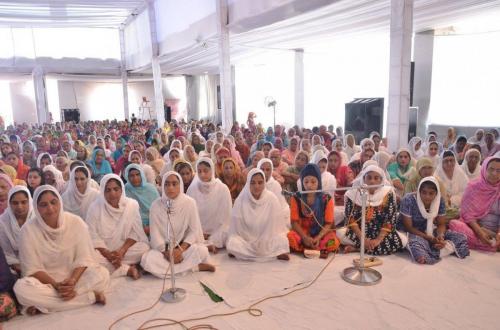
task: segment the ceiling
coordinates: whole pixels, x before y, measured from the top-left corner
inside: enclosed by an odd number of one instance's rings
[[[0,0],[0,25],[15,27],[88,27],[117,28],[126,21],[129,16],[142,10],[146,5],[146,0],[76,0],[72,1],[60,0],[27,0],[5,1]]]
[[[291,50],[299,48],[307,49],[308,45],[312,45],[332,43],[335,38],[364,33],[376,32],[389,33],[390,27],[390,12],[391,0],[352,0],[347,1],[338,1],[307,13],[303,14],[263,27],[241,33],[232,33],[230,38],[231,52],[231,60],[236,61],[258,51],[273,50]],[[414,9],[413,28],[415,32],[447,27],[462,19],[478,15],[496,13],[500,21],[500,0],[414,0]],[[162,72],[195,74],[218,71],[218,59],[217,36],[188,49],[161,56]]]

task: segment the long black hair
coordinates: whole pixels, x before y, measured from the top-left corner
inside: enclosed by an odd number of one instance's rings
[[[36,167],[32,168],[28,171],[28,178],[30,173],[35,172],[41,177],[41,181],[40,185],[44,185],[45,183],[45,179],[43,173],[43,172],[40,168]],[[32,197],[33,197],[35,188],[34,188],[29,185],[29,181],[27,179],[27,184],[28,190],[29,190]]]

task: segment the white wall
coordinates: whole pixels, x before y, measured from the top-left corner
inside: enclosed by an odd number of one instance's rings
[[[14,122],[19,123],[37,123],[37,118],[34,88],[32,80],[26,80],[24,81],[14,81],[10,83],[10,90],[11,104]]]
[[[124,119],[123,100],[123,94],[121,82],[69,81],[59,81],[59,105],[61,109],[70,108],[79,108],[81,120]],[[149,101],[154,111],[154,93],[152,81],[142,81],[138,82],[128,82],[129,104],[130,114],[134,113],[139,117],[138,109],[142,102],[142,97],[146,96]],[[149,118],[146,114],[145,118]]]

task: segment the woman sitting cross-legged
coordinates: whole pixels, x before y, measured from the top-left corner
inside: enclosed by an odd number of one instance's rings
[[[455,254],[460,258],[465,258],[469,253],[466,236],[460,233],[454,232],[446,229],[446,213],[444,200],[441,197],[439,183],[436,178],[431,176],[421,179],[417,192],[406,194],[401,201],[401,208],[400,212],[404,228],[409,234],[408,249],[413,260],[421,264],[433,264],[437,262],[442,258],[451,254]]]
[[[231,257],[235,257],[239,259],[253,261],[267,261],[276,258],[283,260],[289,260],[289,246],[286,234],[286,228],[284,224],[282,210],[279,202],[275,195],[266,188],[265,174],[259,169],[252,169],[248,174],[245,186],[235,202],[232,212],[232,217],[229,232],[229,237],[225,247]]]
[[[17,281],[14,287],[14,291],[19,302],[28,314],[35,314],[39,312],[47,313],[72,309],[96,303],[105,304],[104,292],[109,284],[109,272],[95,261],[91,239],[86,225],[80,217],[63,211],[62,200],[58,192],[53,186],[43,185],[36,189],[33,200],[35,216],[34,220],[24,224],[21,233],[19,252],[23,278]]]
[[[87,214],[87,222],[94,247],[98,252],[97,252],[99,263],[108,269],[112,277],[129,276],[134,279],[140,278],[140,274],[136,266],[140,262],[142,255],[149,250],[148,241],[143,228],[138,202],[132,198],[126,197],[124,185],[118,175],[114,174],[107,174],[101,180],[100,193],[98,198],[92,204]]]
[[[468,185],[463,196],[460,216],[460,220],[452,220],[450,223],[450,229],[465,234],[467,237],[469,248],[492,252],[500,251],[500,157],[490,157],[485,160],[481,167],[481,177],[472,181]]]
[[[305,249],[320,250],[321,252],[320,257],[327,258],[329,252],[333,252],[337,250],[340,244],[337,238],[333,227],[334,221],[334,199],[327,193],[320,192],[314,193],[301,194],[300,197],[293,196],[290,201],[290,212],[291,216],[292,230],[288,232],[288,238],[291,250],[297,252],[304,252]],[[321,173],[319,167],[314,164],[307,164],[300,174],[301,185],[305,191],[322,189]]]
[[[401,250],[406,244],[406,236],[399,234],[396,230],[396,196],[393,187],[385,185],[385,186],[367,189],[367,201],[365,214],[366,218],[365,241],[365,248],[368,253],[375,255],[387,255]],[[346,246],[345,252],[351,252],[359,250],[361,233],[362,199],[360,192],[357,190],[349,190],[345,195],[346,200],[345,209],[345,214],[347,221],[347,228],[338,229],[337,234],[342,244]],[[385,174],[381,168],[375,165],[369,165],[359,174],[365,185],[382,185]]]
[[[170,254],[169,249],[169,244],[173,244],[173,262],[176,264],[174,270],[176,274],[192,271],[215,271],[215,267],[208,263],[209,253],[204,241],[203,233],[195,200],[185,194],[182,179],[178,173],[173,171],[169,171],[162,177],[162,196],[154,201],[150,210],[150,222],[151,250],[142,257],[141,266],[156,277],[163,278],[169,269]]]
[[[197,175],[188,189],[187,195],[194,199],[196,202],[204,237],[207,241],[208,247],[211,252],[217,252],[217,248],[221,248],[225,247],[231,216],[232,204],[231,194],[227,186],[215,177],[215,166],[210,158],[202,157],[197,160],[196,167]]]

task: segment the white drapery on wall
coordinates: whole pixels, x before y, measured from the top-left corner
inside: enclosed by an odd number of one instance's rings
[[[124,28],[125,46],[125,58],[127,71],[128,70],[149,65],[151,62],[152,55],[151,34],[149,24],[149,15],[148,10],[145,10],[138,15]]]
[[[214,122],[220,122],[220,112],[217,106],[217,88],[219,83],[219,79],[218,75],[187,75],[186,80],[187,115],[187,119],[207,119]]]

